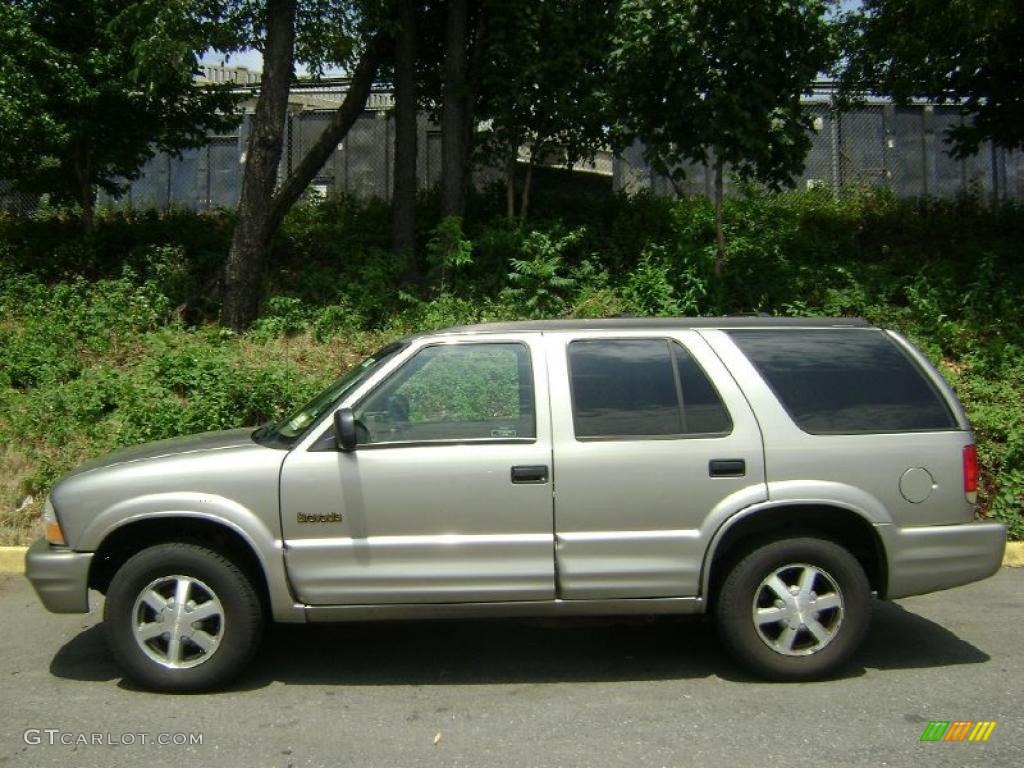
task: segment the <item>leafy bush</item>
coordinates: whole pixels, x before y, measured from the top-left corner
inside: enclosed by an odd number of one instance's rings
[[[542,232],[529,232],[522,242],[522,257],[510,259],[512,270],[508,275],[509,285],[503,292],[502,297],[506,302],[519,307],[525,316],[537,318],[560,315],[569,301],[570,290],[577,284],[574,278],[566,274],[565,252],[579,241],[582,235],[580,229],[558,237]]]
[[[294,296],[272,296],[266,303],[263,314],[253,325],[250,332],[260,338],[267,338],[285,335],[293,335],[307,328],[311,319],[311,310],[302,299]]]
[[[443,219],[434,230],[426,245],[426,255],[441,294],[446,293],[453,273],[472,264],[472,243],[464,236],[462,218],[457,216],[448,216]]]

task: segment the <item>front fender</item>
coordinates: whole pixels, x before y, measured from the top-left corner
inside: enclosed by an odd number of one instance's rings
[[[79,535],[78,550],[97,551],[107,537],[125,527],[144,520],[181,518],[198,519],[228,528],[239,536],[250,546],[257,558],[266,580],[273,616],[276,621],[292,622],[305,620],[304,611],[295,601],[290,591],[284,563],[282,540],[252,511],[235,501],[221,496],[188,492],[170,492],[140,496],[120,501],[97,514]]]

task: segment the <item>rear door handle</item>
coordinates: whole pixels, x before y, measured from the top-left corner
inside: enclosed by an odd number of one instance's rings
[[[714,459],[709,461],[709,477],[740,477],[745,476],[745,460],[741,459]]]
[[[546,483],[548,478],[548,467],[545,465],[521,465],[511,467],[511,479],[512,483]]]

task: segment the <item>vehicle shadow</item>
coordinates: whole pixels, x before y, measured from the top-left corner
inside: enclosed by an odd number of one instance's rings
[[[730,660],[720,646],[710,622],[701,617],[673,618],[382,622],[332,625],[277,625],[270,629],[250,671],[230,691],[258,690],[275,681],[292,685],[442,685],[639,681],[716,677],[733,682],[757,682]],[[869,669],[925,669],[986,662],[990,656],[936,623],[888,602],[876,605],[872,627],[854,662],[839,678],[857,677]],[[68,641],[56,654],[49,669],[55,677],[81,681],[120,680],[120,672],[109,655],[101,627],[95,625]],[[129,681],[120,681],[121,688],[135,689]]]

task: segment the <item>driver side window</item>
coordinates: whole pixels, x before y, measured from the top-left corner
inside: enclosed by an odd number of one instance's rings
[[[533,378],[528,347],[519,343],[461,343],[425,347],[358,405],[354,412],[360,444],[402,443],[432,441],[501,440],[534,439],[535,433]]]

